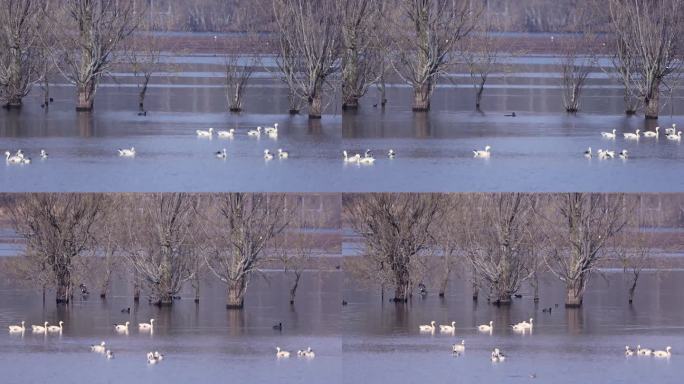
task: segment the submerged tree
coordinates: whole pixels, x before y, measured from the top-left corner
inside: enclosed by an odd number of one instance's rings
[[[399,77],[413,88],[414,96],[413,111],[426,111],[430,109],[430,99],[439,78],[454,59],[453,50],[457,43],[473,29],[480,12],[474,8],[471,1],[463,0],[402,0],[397,2],[397,8],[392,12],[387,13],[388,22],[392,43],[388,49],[393,58],[391,63]]]
[[[129,206],[126,219],[125,256],[143,281],[147,283],[151,291],[150,302],[156,305],[172,305],[173,296],[179,293],[184,283],[193,278],[195,271],[195,261],[197,254],[193,236],[196,230],[195,208],[198,198],[184,193],[158,194],[140,197],[129,195],[126,200]]]
[[[103,205],[103,196],[94,194],[29,194],[7,205],[14,228],[26,240],[26,253],[36,265],[36,270],[49,273],[56,289],[56,303],[61,304],[68,304],[71,299],[74,285],[73,276],[77,259],[94,246],[94,226],[101,217]]]
[[[341,41],[341,24],[342,14],[340,1],[334,0],[273,0],[273,4],[279,39],[277,64],[292,95],[306,101],[310,118],[320,118],[323,111],[323,97],[331,75],[335,74],[339,68],[339,64]]]
[[[549,211],[540,213],[545,222],[540,227],[546,234],[549,244],[553,245],[544,255],[544,260],[550,271],[565,284],[566,291],[565,306],[570,307],[578,307],[582,305],[584,293],[592,273],[596,270],[598,263],[606,256],[606,247],[613,238],[622,231],[627,224],[631,209],[622,195],[571,193],[570,194],[554,195],[549,198]]]
[[[371,260],[370,267],[374,268],[373,275],[385,275],[394,286],[394,302],[407,302],[411,294],[412,286],[418,281],[415,273],[419,267],[417,264],[420,258],[429,248],[432,237],[431,231],[437,222],[443,203],[443,196],[431,194],[382,194],[345,196],[343,204],[351,226],[364,239],[365,249],[365,257]],[[379,276],[378,280],[385,280]]]
[[[206,236],[204,256],[208,269],[222,282],[227,285],[227,309],[243,309],[244,299],[251,277],[258,269],[269,253],[269,246],[273,247],[272,240],[288,227],[293,209],[287,207],[285,195],[229,193],[216,196],[208,209],[203,228]]]
[[[65,78],[77,87],[77,111],[92,111],[95,94],[100,81],[109,72],[117,50],[120,46],[122,41],[130,36],[135,30],[141,17],[141,13],[136,13],[135,2],[129,1],[107,0],[65,0],[57,15],[46,15],[54,21],[50,31],[57,34],[54,40],[56,45],[53,49],[53,55],[57,67]]]
[[[486,23],[476,30],[479,33],[468,36],[464,41],[459,53],[468,70],[475,93],[475,106],[477,110],[480,110],[483,93],[490,74],[496,70],[501,66],[503,59],[503,50],[499,39],[492,35],[491,31],[492,27],[491,23]]]
[[[650,119],[657,119],[660,111],[660,95],[667,80],[670,76],[677,73],[682,61],[680,50],[680,36],[682,31],[680,20],[684,6],[684,0],[609,0],[610,21],[616,40],[616,60],[618,72],[625,84],[630,84],[636,89],[645,110],[645,118]]]
[[[40,18],[43,2],[38,0],[5,0],[0,3],[0,101],[8,108],[20,108],[24,97],[28,95],[33,85],[41,80],[43,61],[40,36],[42,29],[40,25]]]
[[[492,289],[494,296],[493,301],[497,304],[510,304],[512,295],[518,291],[522,283],[533,276],[535,256],[532,237],[534,217],[532,197],[528,195],[507,193],[499,194],[480,195],[472,203],[468,223],[464,226],[466,233],[466,255],[477,273]]]

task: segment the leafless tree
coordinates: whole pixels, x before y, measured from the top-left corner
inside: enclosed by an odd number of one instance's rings
[[[462,0],[403,0],[396,2],[395,12],[386,12],[386,21],[392,41],[388,52],[392,57],[391,64],[401,79],[412,87],[414,92],[413,111],[426,111],[430,109],[430,99],[438,79],[454,59],[453,50],[457,43],[473,29],[480,13],[479,8],[475,9],[472,1]]]
[[[64,77],[77,87],[77,111],[92,111],[95,94],[99,83],[102,77],[108,74],[117,51],[121,46],[122,41],[130,36],[137,28],[141,15],[136,11],[135,2],[114,0],[65,0],[60,8],[52,14],[45,14],[52,22],[50,29],[56,35],[54,39],[53,56],[56,66]]]
[[[578,307],[582,305],[584,292],[591,276],[598,264],[606,256],[606,247],[614,236],[620,233],[627,224],[631,211],[630,204],[625,200],[623,195],[603,194],[569,193],[571,194],[550,195],[547,208],[539,211],[543,221],[540,226],[551,245],[543,257],[550,271],[565,284],[566,292],[565,306],[570,307]]]
[[[279,50],[277,60],[278,66],[291,93],[306,101],[310,118],[320,118],[323,111],[323,103],[324,89],[328,84],[330,76],[338,72],[342,38],[341,34],[342,6],[340,1],[334,0],[273,0],[273,7],[279,34]]]
[[[387,275],[394,287],[394,302],[408,302],[413,284],[419,281],[414,274],[420,267],[420,258],[428,249],[432,240],[431,231],[441,211],[443,196],[430,194],[368,194],[366,195],[352,195],[343,197],[344,210],[351,226],[357,234],[363,237],[365,244],[365,257],[370,261],[369,265],[375,275]]]
[[[143,18],[138,27],[140,31],[129,39],[123,41],[126,51],[126,61],[130,66],[133,73],[138,91],[138,107],[142,113],[144,110],[144,103],[151,80],[155,72],[159,71],[161,67],[162,51],[162,41],[159,35],[155,34],[149,18]],[[156,26],[159,30],[162,27]],[[175,51],[172,47],[170,50]]]
[[[195,210],[199,197],[182,193],[136,196],[128,195],[126,203],[129,207],[126,213],[126,237],[123,243],[125,257],[135,269],[140,277],[151,288],[150,303],[157,305],[172,305],[173,296],[180,292],[184,283],[192,279],[195,271],[195,261],[197,254],[193,235],[197,229]]]
[[[532,238],[534,217],[533,204],[533,196],[514,193],[480,195],[474,197],[470,204],[471,210],[468,224],[464,226],[466,233],[466,253],[476,272],[492,289],[494,295],[493,302],[497,304],[510,304],[512,295],[518,291],[522,283],[531,278],[534,272],[532,267],[535,259]]]
[[[245,295],[252,276],[258,269],[263,261],[269,254],[268,246],[275,247],[271,242],[289,226],[293,208],[286,205],[286,199],[284,195],[230,193],[215,196],[204,221],[203,230],[206,235],[206,249],[203,253],[208,269],[222,282],[227,285],[227,309],[243,309]]]
[[[49,273],[56,289],[56,303],[69,304],[72,295],[74,267],[77,259],[93,247],[94,227],[102,212],[102,196],[93,194],[84,195],[78,194],[30,194],[22,197],[8,207],[14,228],[26,241],[26,253],[35,264],[35,268],[43,273]]]
[[[1,0],[0,5],[0,62],[0,101],[8,108],[21,108],[22,100],[30,91],[33,85],[40,81],[42,62],[40,34],[44,30],[41,26],[40,19],[43,2],[36,0]]]
[[[463,251],[464,245],[464,226],[466,223],[464,215],[465,205],[469,202],[468,197],[460,194],[450,194],[445,197],[439,223],[433,229],[434,246],[436,255],[441,258],[438,269],[440,270],[439,281],[439,296],[444,297],[447,290],[450,277],[458,261],[459,253]]]
[[[563,106],[568,113],[575,113],[579,111],[581,99],[581,95],[588,77],[596,63],[596,59],[595,55],[580,51],[580,48],[591,44],[593,39],[585,37],[586,38],[570,38],[566,41],[562,43],[561,64],[561,78]]]
[[[238,48],[224,55],[224,63],[226,86],[226,94],[228,107],[231,112],[242,112],[244,94],[248,83],[256,67],[260,61],[256,55],[246,56],[241,54]],[[257,39],[253,34],[244,38],[247,45],[257,43]]]
[[[628,290],[628,296],[629,304],[633,302],[634,297],[639,279],[644,268],[655,266],[652,254],[652,240],[647,232],[641,226],[640,220],[631,217],[629,223],[621,234],[613,238],[609,245],[615,258],[623,268],[624,274],[629,276],[630,284]],[[646,214],[642,212],[640,215],[642,220]]]
[[[380,0],[344,0],[342,32],[343,42],[342,67],[342,89],[343,109],[358,109],[358,101],[379,78],[379,61],[382,56],[380,48],[376,45],[378,40],[374,36],[375,27],[378,27],[377,20],[379,14],[376,2],[384,2]]]
[[[619,65],[617,69],[622,77],[623,81],[634,86],[641,98],[647,119],[657,119],[660,111],[660,95],[662,91],[661,86],[667,86],[667,79],[678,72],[682,61],[680,51],[680,36],[682,32],[680,20],[682,16],[684,1],[680,0],[610,0],[608,3],[612,28],[616,38],[616,61]]]

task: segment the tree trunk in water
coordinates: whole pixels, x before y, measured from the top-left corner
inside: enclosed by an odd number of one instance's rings
[[[482,95],[483,97],[484,85],[485,85],[484,82],[481,82],[478,86],[476,93],[476,109],[479,110],[481,105]]]
[[[294,279],[293,284],[290,290],[290,304],[293,305],[295,301],[295,299],[296,293],[301,276],[301,272],[295,272],[295,276]]]
[[[78,97],[76,110],[86,112],[92,111],[96,86],[94,80],[91,80],[83,84],[78,85],[77,89],[78,93]]]
[[[16,96],[10,96],[5,107],[5,108],[10,109],[21,109],[22,107],[22,100],[20,97]]]
[[[420,85],[414,85],[414,96],[413,111],[420,112],[429,111],[430,109],[431,85],[430,81],[426,81],[426,82]]]
[[[148,85],[150,80],[150,76],[145,76],[143,82],[142,87],[139,94],[139,107],[141,111],[144,111],[144,103],[146,95],[146,93],[148,89]]]
[[[408,274],[408,272],[404,271],[396,271],[396,277],[394,301],[397,302],[407,302],[408,300],[410,288],[409,289],[410,284],[410,280]]]
[[[320,119],[322,115],[322,102],[321,98],[320,93],[317,92],[312,96],[308,99],[309,105],[309,119]]]
[[[240,278],[237,280],[228,282],[227,301],[227,309],[242,309],[244,305],[244,298],[245,290],[246,286],[244,278]]]
[[[133,275],[133,292],[134,302],[138,302],[140,298],[140,294],[141,292],[139,279],[137,271],[134,270]]]
[[[235,89],[235,92],[234,92],[232,97],[229,97],[229,111],[231,112],[238,113],[242,111],[242,91],[240,85],[234,85]]]
[[[629,303],[631,304],[633,301],[637,284],[638,279],[638,275],[637,275],[633,277],[632,283],[629,289]]]
[[[648,96],[644,99],[645,119],[658,119],[660,106],[659,105],[659,89],[660,83],[655,80],[650,93],[650,97]]]
[[[342,107],[343,110],[354,110],[358,109],[359,105],[359,99],[357,96],[353,95],[349,95],[344,98],[344,99]]]
[[[71,296],[71,286],[70,275],[67,273],[65,273],[60,276],[58,276],[56,296],[56,304],[68,304],[70,300]]]
[[[501,291],[497,289],[496,292],[496,299],[494,303],[497,305],[510,305],[511,303],[511,294],[507,291]]]
[[[580,289],[578,285],[582,283],[572,282],[568,282],[566,286],[566,295],[565,306],[570,308],[577,307],[581,307],[583,300],[583,289]]]

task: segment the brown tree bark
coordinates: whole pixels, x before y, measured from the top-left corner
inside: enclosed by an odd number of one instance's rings
[[[78,96],[76,110],[80,112],[89,112],[93,110],[95,91],[96,86],[95,81],[91,80],[83,84],[78,86],[77,94]]]
[[[431,81],[427,80],[425,83],[418,85],[414,87],[414,94],[413,111],[418,112],[424,112],[430,110],[431,85]]]
[[[239,278],[236,280],[228,282],[227,297],[227,309],[242,309],[244,305],[244,296],[246,288],[246,283],[244,278]]]
[[[645,119],[658,119],[659,114],[660,110],[659,100],[660,90],[660,81],[654,81],[649,95],[644,98]]]
[[[315,92],[313,96],[308,99],[309,105],[308,111],[309,119],[320,119],[322,116],[322,103],[321,96],[320,92]]]

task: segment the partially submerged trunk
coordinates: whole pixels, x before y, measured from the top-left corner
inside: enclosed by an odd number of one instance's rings
[[[295,271],[294,273],[294,277],[293,284],[290,290],[290,305],[294,304],[295,300],[296,293],[301,277],[301,271]]]
[[[244,296],[246,289],[246,282],[244,278],[240,278],[236,280],[232,280],[228,283],[227,294],[227,309],[242,309],[244,305]]]
[[[144,103],[146,95],[146,94],[151,77],[151,75],[147,74],[145,74],[143,78],[143,82],[140,89],[139,96],[139,107],[142,112],[144,109]]]
[[[308,108],[309,119],[320,119],[322,116],[322,101],[320,92],[316,92],[314,95],[309,98],[308,103],[309,103]]]
[[[410,294],[410,281],[408,271],[401,270],[395,272],[395,292],[393,300],[394,302],[403,303],[407,302]]]
[[[78,96],[76,111],[87,112],[92,111],[93,108],[95,92],[96,88],[96,84],[94,80],[90,80],[82,84],[77,84],[77,98]]]
[[[660,110],[659,100],[660,92],[660,81],[653,81],[652,87],[648,95],[644,99],[645,119],[658,119],[659,114]]]
[[[432,91],[431,86],[431,82],[427,79],[425,82],[419,85],[414,85],[414,94],[413,111],[418,112],[430,111],[430,99]]]
[[[569,308],[576,308],[581,307],[583,302],[584,286],[583,279],[579,278],[578,280],[572,281],[568,281],[566,284],[566,291],[565,306]]]
[[[348,95],[344,97],[342,108],[344,110],[354,110],[358,109],[359,105],[359,99],[357,96],[353,95]]]

